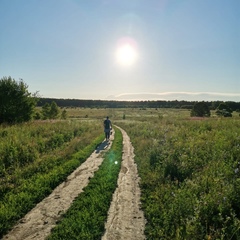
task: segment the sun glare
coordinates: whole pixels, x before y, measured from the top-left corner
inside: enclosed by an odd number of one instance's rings
[[[129,66],[135,63],[137,59],[137,52],[136,47],[132,42],[125,40],[120,42],[117,48],[116,55],[117,61],[122,65]]]

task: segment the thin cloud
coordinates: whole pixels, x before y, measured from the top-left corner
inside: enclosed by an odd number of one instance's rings
[[[240,93],[230,93],[208,92],[167,92],[157,93],[141,92],[139,93],[124,93],[117,95],[112,95],[107,97],[107,99],[112,100],[122,100],[131,101],[152,100],[177,100],[182,101],[180,100],[193,101],[218,101],[216,100],[223,101],[240,101]]]

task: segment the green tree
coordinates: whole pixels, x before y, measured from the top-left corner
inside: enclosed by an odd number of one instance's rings
[[[36,120],[40,120],[41,118],[41,113],[40,112],[36,112],[35,116],[34,114],[34,119]]]
[[[18,81],[9,77],[4,77],[0,79],[0,123],[6,122],[7,123],[16,123],[28,121],[32,119],[38,99],[37,97],[37,93],[32,94],[28,91],[28,87],[22,80]]]
[[[52,119],[57,119],[60,111],[58,106],[57,105],[55,101],[52,101],[50,107],[50,114],[49,118]]]
[[[231,117],[232,117],[232,109],[225,103],[220,103],[218,107],[217,108],[216,113],[218,116]]]
[[[49,118],[50,116],[50,109],[51,111],[50,104],[49,103],[45,103],[43,107],[42,108],[42,115],[44,120]]]
[[[191,111],[191,116],[202,117],[210,117],[211,113],[210,112],[209,106],[204,102],[199,102],[195,103]]]
[[[61,114],[61,119],[67,119],[67,111],[64,109]]]
[[[42,108],[42,111],[43,119],[54,119],[58,118],[59,112],[60,112],[59,108],[54,100],[53,102],[52,100],[51,104],[47,103],[46,102]]]

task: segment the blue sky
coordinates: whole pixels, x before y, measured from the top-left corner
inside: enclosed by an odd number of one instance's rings
[[[22,79],[27,83],[31,92],[38,92],[43,97],[87,99],[151,100],[161,99],[172,100],[209,100],[240,101],[240,0],[234,0],[69,0],[0,0],[0,78],[4,76],[10,76],[17,80]],[[133,42],[137,57],[130,66],[121,64],[116,60],[116,52],[122,39]]]

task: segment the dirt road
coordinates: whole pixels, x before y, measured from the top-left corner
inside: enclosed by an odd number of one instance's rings
[[[34,208],[23,218],[19,222],[8,234],[3,237],[3,240],[30,240],[32,239],[43,240],[51,233],[51,229],[56,225],[56,223],[67,210],[70,206],[75,198],[81,193],[83,188],[88,184],[90,178],[94,177],[94,172],[97,171],[103,160],[102,153],[110,149],[114,136],[114,132],[112,133],[109,143],[103,142],[91,155],[87,160],[68,177],[66,181],[61,184],[47,197]],[[124,130],[120,129],[123,135],[123,158],[118,181],[118,187],[114,194],[112,203],[109,212],[109,216],[106,225],[106,232],[102,239],[112,240],[123,239],[127,240],[136,239],[145,239],[143,235],[145,223],[143,213],[140,209],[140,190],[138,186],[138,177],[136,165],[134,163],[134,158],[133,149],[129,138]]]
[[[123,156],[121,168],[118,180],[118,186],[114,193],[112,202],[109,211],[108,215],[108,219],[105,227],[106,231],[102,239],[103,240],[141,240],[145,239],[144,233],[145,223],[144,215],[140,208],[140,196],[139,179],[137,171],[137,167],[134,162],[134,158],[133,147],[127,134],[123,129],[119,128],[123,135]]]

